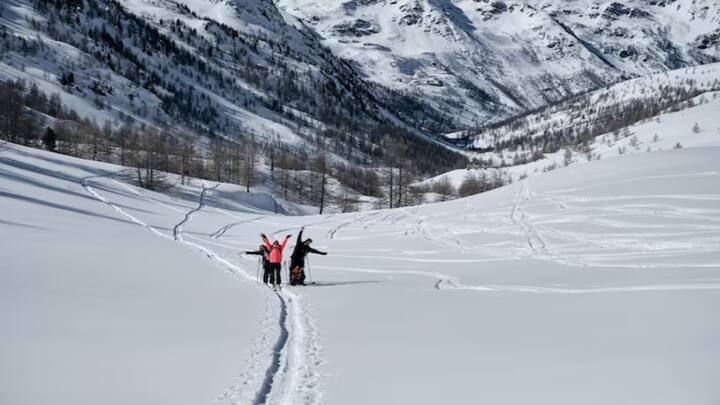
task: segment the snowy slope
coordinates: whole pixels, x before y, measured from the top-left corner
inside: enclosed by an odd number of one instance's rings
[[[173,225],[182,221],[186,213],[196,206],[197,193],[189,191],[182,199],[158,198],[158,205],[147,201],[132,189],[108,177],[120,168],[4,144],[0,146],[0,253],[4,260],[0,270],[0,325],[0,359],[0,402],[7,404],[166,404],[210,404],[234,378],[248,356],[267,307],[267,297],[247,284],[236,282],[200,256],[173,241]],[[142,213],[157,232],[152,233],[97,199],[93,193],[103,193],[130,215]]]
[[[653,119],[644,121],[627,127],[617,136],[610,133],[598,137],[588,145],[592,159],[610,159],[629,154],[654,152],[676,148],[699,148],[711,146],[720,146],[720,118],[714,113],[720,109],[720,92],[710,92],[689,100],[693,107],[658,115]],[[565,149],[558,152],[544,155],[544,159],[526,164],[509,167],[505,171],[517,179],[524,175],[534,175],[555,166],[559,167],[565,165]],[[573,152],[569,166],[586,163],[589,155]]]
[[[556,152],[543,154],[541,159],[527,163],[508,166],[501,169],[457,169],[424,180],[421,184],[430,184],[444,177],[448,178],[457,190],[468,174],[492,177],[498,170],[515,181],[527,176],[534,176],[559,167],[585,164],[589,161],[611,159],[627,155],[662,151],[680,147],[689,148],[720,147],[720,117],[716,113],[720,108],[720,92],[706,92],[699,96],[689,99],[680,111],[669,111],[626,127],[621,131],[599,135],[589,142],[585,154],[570,148],[571,158],[566,162],[565,154],[568,148],[563,148]],[[475,155],[497,163],[503,160],[511,162],[515,152],[502,150],[497,153],[493,152],[483,153]],[[547,125],[561,128],[561,121],[577,122],[575,118],[568,120],[564,112],[539,121],[543,126]],[[503,134],[507,137],[511,137],[515,134],[522,134],[524,131],[512,130]]]
[[[325,384],[328,403],[528,403],[704,403],[718,397],[713,381],[718,372],[720,326],[713,315],[718,304],[719,236],[717,147],[646,154],[599,162],[565,170],[470,199],[423,207],[331,217],[299,218],[277,226],[283,229],[306,225],[319,246],[330,251],[328,258],[311,257],[312,276],[320,284],[303,292],[314,309],[328,364]],[[219,251],[252,239],[252,233],[269,229],[265,223],[225,233]],[[213,228],[197,222],[200,234]]]
[[[504,149],[503,145],[512,145],[516,141],[523,147],[523,137],[540,142],[548,141],[548,131],[559,132],[565,131],[578,132],[585,128],[603,124],[614,119],[613,115],[624,109],[632,109],[634,104],[642,103],[652,107],[669,101],[668,107],[687,108],[681,102],[695,96],[714,91],[720,91],[720,64],[715,63],[696,67],[679,69],[626,81],[554,104],[547,106],[529,114],[508,120],[503,124],[468,132],[465,134],[471,141],[472,146],[479,148],[493,147],[498,150]],[[711,94],[704,99],[714,99]],[[705,119],[714,119],[706,114]],[[456,139],[458,134],[452,134]]]
[[[124,183],[118,167],[87,162],[5,144],[0,151],[1,252],[11,265],[0,270],[0,322],[11,327],[0,329],[0,399],[20,404],[135,403],[266,403],[279,404],[456,403],[651,404],[714,403],[720,396],[715,380],[720,370],[720,325],[716,318],[720,288],[720,167],[717,147],[699,147],[623,156],[558,170],[468,199],[396,210],[309,217],[268,216],[240,206],[221,184],[199,183],[168,196],[139,189]],[[314,286],[286,289],[277,295],[254,284],[257,257],[237,254],[257,246],[260,231],[277,238],[303,227],[317,248],[331,252],[327,257],[311,256],[309,265]]]
[[[473,175],[490,180],[500,172],[508,180],[514,181],[565,166],[573,166],[595,160],[616,158],[624,155],[660,151],[676,148],[720,146],[720,117],[715,113],[720,107],[720,64],[709,64],[698,67],[679,69],[626,81],[554,104],[530,113],[473,131],[465,131],[449,134],[449,139],[463,139],[471,148],[466,153],[469,157],[481,160],[488,167],[457,169],[425,179],[418,184],[430,185],[446,177],[457,190],[468,176]]]

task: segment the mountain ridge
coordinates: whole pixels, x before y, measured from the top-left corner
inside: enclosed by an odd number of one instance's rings
[[[457,116],[451,123],[457,127],[472,126],[498,117],[503,118],[525,110],[556,102],[570,95],[651,73],[719,61],[717,34],[720,20],[718,7],[709,1],[688,0],[670,1],[634,1],[623,3],[608,1],[554,2],[532,1],[414,0],[328,2],[320,0],[278,0],[278,4],[288,12],[304,20],[324,37],[324,43],[341,56],[354,61],[370,80],[408,94],[418,93],[437,109]],[[478,100],[473,94],[485,94],[485,99]],[[357,26],[366,27],[361,30],[344,29]]]

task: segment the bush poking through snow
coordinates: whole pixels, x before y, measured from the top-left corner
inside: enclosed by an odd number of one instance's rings
[[[432,184],[432,191],[440,195],[440,201],[446,201],[452,198],[456,193],[456,191],[450,180],[447,176],[443,176]]]
[[[463,181],[458,190],[458,194],[462,197],[466,197],[472,195],[478,194],[482,192],[486,189],[486,179],[484,174],[481,176],[476,175],[469,171],[466,175]]]

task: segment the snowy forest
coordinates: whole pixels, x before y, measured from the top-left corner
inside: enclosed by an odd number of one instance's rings
[[[342,205],[348,207],[356,194],[386,199],[385,207],[411,204],[409,185],[419,176],[434,174],[465,165],[465,157],[382,118],[375,98],[344,62],[335,61],[322,46],[312,62],[276,40],[254,33],[244,33],[208,20],[208,30],[213,36],[212,41],[179,21],[159,21],[157,28],[125,11],[118,1],[36,1],[32,6],[46,18],[29,20],[30,26],[54,40],[72,44],[90,56],[90,60],[68,64],[56,77],[63,91],[92,101],[93,108],[111,113],[112,120],[99,123],[63,103],[58,94],[40,91],[36,84],[22,80],[3,83],[3,93],[13,93],[2,106],[7,116],[3,134],[6,140],[21,139],[27,145],[38,145],[72,155],[138,166],[138,183],[151,189],[162,186],[156,175],[162,171],[243,184],[248,190],[261,179],[256,169],[261,162],[270,168],[270,185],[295,201],[322,207],[326,202],[326,176],[331,175],[343,184]],[[219,113],[218,97],[252,111],[259,111],[291,125],[300,142],[289,142],[272,128],[258,129],[247,125],[240,119]],[[51,60],[60,56],[41,39],[30,39],[10,34],[4,25],[0,34],[0,48],[37,60]],[[247,92],[231,77],[238,77],[258,91]],[[297,69],[297,64],[320,63],[320,69]],[[270,56],[272,69],[255,60]],[[118,76],[123,77],[122,90],[112,83]],[[186,50],[187,46],[203,51],[199,56]],[[114,107],[118,101],[127,105],[127,110]],[[179,6],[179,12],[193,14],[190,10]],[[382,172],[373,168],[379,166],[388,167]],[[407,152],[418,158],[405,159]],[[332,77],[322,70],[332,69]],[[199,83],[206,91],[197,91]]]

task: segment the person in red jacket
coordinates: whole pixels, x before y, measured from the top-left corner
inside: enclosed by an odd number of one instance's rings
[[[269,282],[273,284],[274,288],[278,288],[281,282],[281,272],[282,254],[291,235],[287,235],[281,244],[277,240],[271,243],[270,242],[265,234],[261,234],[262,241],[268,252],[268,258],[270,273]]]

